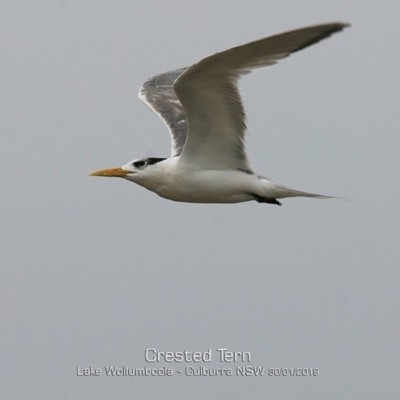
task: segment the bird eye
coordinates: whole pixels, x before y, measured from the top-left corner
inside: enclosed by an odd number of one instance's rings
[[[144,160],[141,160],[133,162],[132,166],[133,165],[135,167],[140,168],[144,166],[145,165],[145,161]]]

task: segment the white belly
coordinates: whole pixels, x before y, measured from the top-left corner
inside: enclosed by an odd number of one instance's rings
[[[182,174],[175,179],[168,185],[163,186],[156,190],[157,194],[170,200],[200,203],[234,203],[247,201],[255,199],[252,194],[251,176],[239,171],[216,171],[211,170],[207,171],[192,171],[188,174]]]
[[[235,203],[249,201],[254,199],[253,193],[259,192],[258,178],[254,175],[248,174],[242,171],[228,170],[224,171],[212,170],[203,170],[174,168],[170,168],[164,172],[163,176],[141,182],[135,181],[138,183],[162,197],[175,201],[199,203]]]

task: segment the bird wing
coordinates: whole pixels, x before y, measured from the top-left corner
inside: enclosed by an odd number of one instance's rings
[[[186,115],[181,103],[176,94],[173,87],[174,81],[188,68],[181,68],[154,76],[148,79],[139,90],[139,99],[155,112],[164,122],[167,126],[170,132],[171,138],[171,157],[180,155],[186,140],[187,132],[187,124]]]
[[[188,163],[195,167],[207,169],[240,169],[252,172],[245,150],[246,119],[241,97],[238,88],[238,80],[241,75],[250,73],[253,69],[272,65],[293,53],[318,42],[345,28],[348,24],[337,22],[323,24],[302,28],[265,38],[208,56],[184,71],[176,80],[173,86],[186,114],[188,122],[188,136],[179,160]]]

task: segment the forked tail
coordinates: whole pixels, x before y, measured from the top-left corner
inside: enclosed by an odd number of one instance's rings
[[[307,192],[293,189],[283,185],[279,184],[277,184],[276,191],[276,198],[300,197],[316,198],[321,199],[325,199],[336,198],[336,197]]]
[[[314,193],[307,192],[294,189],[279,183],[273,181],[267,178],[262,176],[258,176],[261,182],[263,189],[262,188],[263,193],[262,197],[277,199],[287,198],[292,197],[303,197],[324,199],[335,198],[334,196],[330,196]]]

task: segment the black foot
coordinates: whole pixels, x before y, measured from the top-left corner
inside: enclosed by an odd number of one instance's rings
[[[273,204],[280,206],[282,205],[277,199],[273,198],[264,197],[256,195],[252,195],[254,196],[256,201],[260,203],[264,203]]]

